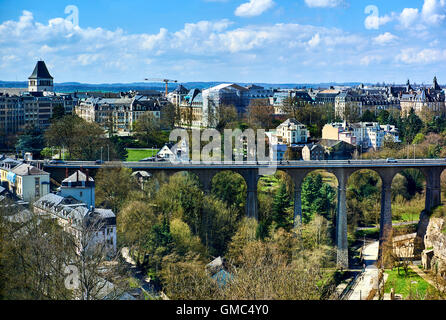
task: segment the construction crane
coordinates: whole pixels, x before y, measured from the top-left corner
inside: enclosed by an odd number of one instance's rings
[[[171,83],[178,83],[178,80],[163,79],[147,78],[146,77],[145,81],[158,82],[164,82],[166,87],[165,93],[167,97],[168,94],[168,84]]]

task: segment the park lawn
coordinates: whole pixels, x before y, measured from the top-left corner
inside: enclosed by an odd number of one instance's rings
[[[421,213],[425,208],[425,199],[423,195],[418,195],[411,200],[407,201],[398,201],[398,200],[392,203],[392,210],[393,222],[401,222],[418,221]]]
[[[403,299],[405,299],[411,295],[412,299],[423,298],[426,294],[427,290],[435,290],[434,288],[411,269],[410,267],[407,275],[401,267],[399,275],[397,268],[392,269],[384,271],[389,275],[385,285],[385,293],[391,293],[391,288],[395,288],[395,293],[403,295]]]
[[[128,162],[132,162],[139,161],[146,158],[155,156],[158,153],[159,149],[127,149],[128,155],[126,161]]]

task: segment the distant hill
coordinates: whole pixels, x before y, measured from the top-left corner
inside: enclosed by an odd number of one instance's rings
[[[55,83],[55,92],[95,91],[116,92],[135,90],[155,90],[164,91],[165,87],[165,83],[153,83],[147,82],[125,83],[99,84],[89,84],[74,82],[68,82],[64,83]],[[282,84],[260,83],[254,83],[253,84],[268,88],[280,88],[284,89],[299,88],[311,88],[315,89],[320,88],[328,88],[331,86],[356,86],[360,84],[359,82],[352,82],[350,83],[328,83],[306,84],[305,83],[299,84]],[[188,89],[196,88],[205,89],[223,83],[233,83],[229,81],[222,81],[218,82],[192,82],[180,83]],[[0,88],[26,88],[28,85],[26,81],[21,82],[9,81],[0,81]],[[174,89],[180,84],[169,84],[169,91]],[[252,83],[237,83],[244,86]]]

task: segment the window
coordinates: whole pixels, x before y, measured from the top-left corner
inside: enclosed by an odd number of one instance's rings
[[[35,180],[35,195],[36,197],[40,197],[40,178],[36,177]]]

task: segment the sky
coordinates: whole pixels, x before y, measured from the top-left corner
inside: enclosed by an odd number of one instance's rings
[[[363,82],[405,83],[408,79],[417,83],[431,83],[435,74],[441,83],[446,83],[446,0],[186,0],[132,0],[126,1],[104,0],[0,0],[0,81],[26,81],[38,60],[44,60],[56,82],[119,83],[141,82],[146,78],[169,78],[180,82],[203,81],[281,83]]]

